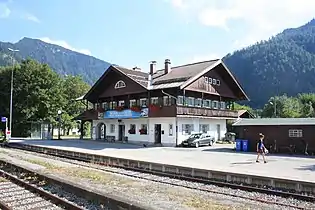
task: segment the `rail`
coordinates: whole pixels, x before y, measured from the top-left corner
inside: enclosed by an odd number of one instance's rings
[[[124,200],[118,197],[107,195],[102,195],[95,192],[92,192],[81,187],[73,184],[69,182],[68,183],[63,180],[53,177],[49,175],[45,175],[39,172],[19,166],[9,161],[0,160],[0,176],[2,176],[17,184],[18,185],[23,187],[31,192],[38,194],[44,198],[59,206],[61,206],[67,209],[79,210],[83,210],[84,208],[79,207],[75,204],[67,201],[41,189],[18,178],[12,175],[4,170],[3,169],[11,170],[16,172],[17,170],[21,174],[26,174],[31,175],[37,178],[37,181],[44,181],[47,183],[53,184],[61,186],[69,192],[78,195],[83,198],[88,199],[92,198],[99,202],[99,205],[105,206],[109,209],[132,210],[142,210],[149,209],[144,207],[134,204],[127,200]],[[6,209],[11,210],[11,208],[6,206],[2,201],[2,205],[0,202],[0,209]]]
[[[97,155],[51,148],[15,143],[10,145],[10,147],[44,154],[87,162],[113,167],[121,168],[131,170],[147,173],[190,181],[232,188],[258,192],[286,197],[293,197],[297,199],[315,202],[315,183],[293,180],[281,179],[269,177],[240,174],[218,171],[184,167],[164,164],[146,162],[142,161]]]

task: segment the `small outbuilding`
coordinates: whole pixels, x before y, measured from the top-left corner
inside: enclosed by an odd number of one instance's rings
[[[266,148],[271,152],[276,153],[306,154],[315,154],[315,118],[257,118],[253,119],[239,118],[233,125],[236,134],[237,134],[236,138],[248,140],[249,146],[249,151],[256,151],[256,145],[259,139],[259,133],[263,133],[265,136],[265,140],[264,140]]]

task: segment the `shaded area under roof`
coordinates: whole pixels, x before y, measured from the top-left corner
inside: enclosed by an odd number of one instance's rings
[[[278,125],[315,125],[315,118],[257,118],[251,119],[245,118],[241,118],[234,123],[233,126],[259,126]]]
[[[89,109],[91,110],[87,110],[82,113],[79,115],[73,118],[72,120],[81,120],[86,121],[97,120],[98,118],[98,111],[97,111],[93,109]]]

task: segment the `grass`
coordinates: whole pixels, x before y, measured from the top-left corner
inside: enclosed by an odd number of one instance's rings
[[[189,197],[186,199],[185,197],[185,200],[183,204],[187,206],[188,207],[200,210],[232,210],[237,208],[233,207],[232,207],[216,203],[216,202],[210,199],[206,199],[195,197]]]
[[[33,164],[40,165],[46,168],[46,169],[53,170],[57,170],[63,168],[54,164],[49,163],[45,161],[39,160],[30,159],[22,158],[24,160]]]
[[[0,182],[8,182],[8,180],[3,177],[0,177]]]
[[[105,185],[109,184],[112,185],[117,185],[128,186],[128,187],[132,186],[135,181],[131,179],[112,175],[112,174],[105,173],[97,171],[92,169],[88,169],[77,167],[63,167],[53,164],[41,160],[27,159],[24,158],[24,160],[33,164],[40,165],[46,168],[50,172],[54,172],[54,174],[58,174],[57,173],[76,178],[80,178],[85,179]]]
[[[62,170],[62,172],[66,175],[79,178],[86,179],[105,185],[116,185],[132,187],[135,182],[134,180],[113,175],[93,170],[94,169],[89,169],[74,167],[70,168],[65,169],[67,170]]]

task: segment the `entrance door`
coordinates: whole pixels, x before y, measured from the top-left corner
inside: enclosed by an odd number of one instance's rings
[[[161,124],[155,124],[155,144],[161,144]]]
[[[125,136],[125,125],[119,125],[118,134],[118,141],[123,141]]]
[[[103,123],[102,123],[98,125],[97,128],[97,139],[105,139],[106,137],[106,125]]]
[[[220,124],[217,124],[217,140],[220,140],[221,138],[221,133]]]

